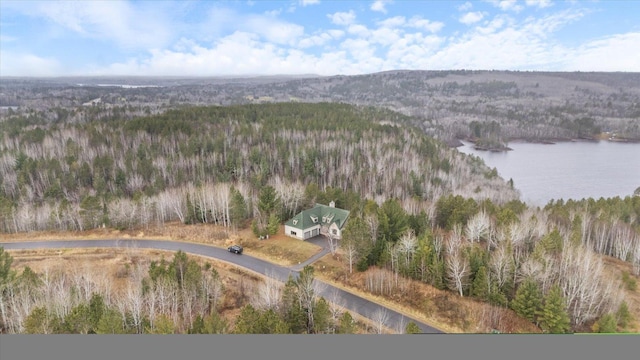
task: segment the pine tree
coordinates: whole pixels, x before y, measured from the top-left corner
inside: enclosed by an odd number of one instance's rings
[[[627,303],[624,300],[620,305],[618,310],[616,313],[617,320],[617,324],[623,329],[626,329],[629,323],[633,321],[633,317],[629,310]]]
[[[592,330],[597,333],[617,333],[617,323],[616,319],[614,315],[609,313],[604,315],[593,325]]]
[[[98,334],[125,334],[126,332],[123,326],[122,315],[118,310],[109,308],[105,308],[105,309],[101,316],[96,328],[95,332]]]
[[[353,318],[349,312],[348,311],[343,313],[339,320],[339,327],[337,332],[340,334],[353,334],[355,330],[354,322]]]
[[[472,296],[486,301],[489,297],[489,287],[486,269],[484,266],[480,266],[478,271],[472,284],[471,295]]]
[[[407,325],[405,329],[405,333],[408,334],[418,334],[422,333],[422,331],[416,323],[412,321],[410,321]]]
[[[566,309],[565,300],[561,288],[556,285],[551,288],[544,300],[544,305],[541,311],[538,313],[541,327],[545,333],[567,333],[570,329],[570,319]]]
[[[247,209],[246,202],[242,194],[236,189],[233,186],[230,191],[231,193],[231,201],[230,212],[231,222],[236,226],[243,227],[244,220],[247,218]]]
[[[264,186],[260,191],[258,202],[258,208],[262,214],[270,214],[276,210],[277,210],[278,200],[276,190],[271,186]]]
[[[267,232],[269,235],[273,235],[277,233],[279,228],[280,222],[276,214],[275,213],[271,213],[269,217],[268,223],[267,226]]]
[[[542,303],[542,294],[537,284],[533,279],[527,278],[520,286],[516,292],[515,298],[511,301],[511,307],[516,313],[532,322],[535,321],[536,314],[540,311]]]
[[[184,220],[185,224],[194,224],[196,221],[196,214],[195,209],[192,202],[189,194],[187,194],[186,200],[187,214]]]

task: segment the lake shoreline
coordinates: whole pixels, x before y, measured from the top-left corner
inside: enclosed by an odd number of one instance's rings
[[[456,148],[466,145],[461,141],[465,141],[474,145],[474,149],[481,151],[494,152],[504,152],[515,150],[507,145],[513,143],[539,144],[546,145],[554,145],[560,143],[593,143],[606,142],[617,143],[640,144],[640,139],[634,139],[620,138],[600,136],[600,137],[589,138],[585,137],[577,138],[548,138],[542,139],[520,138],[509,139],[504,146],[500,147],[486,146],[476,145],[476,143],[473,139],[465,138],[458,138],[451,140],[445,142],[452,148]]]
[[[570,199],[579,200],[585,198],[609,198],[618,196],[622,198],[633,194],[640,185],[640,167],[634,166],[635,159],[640,158],[640,144],[604,140],[592,141],[577,139],[573,141],[556,142],[553,147],[546,144],[520,140],[514,141],[509,145],[515,150],[506,152],[489,152],[475,149],[473,143],[462,140],[463,146],[456,148],[461,153],[480,157],[489,168],[496,168],[500,177],[506,180],[513,179],[514,187],[520,191],[522,201],[535,206],[543,206],[551,200]]]

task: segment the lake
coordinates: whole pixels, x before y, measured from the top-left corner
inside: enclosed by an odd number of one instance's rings
[[[554,144],[543,144],[519,142],[512,142],[508,144],[512,151],[501,152],[476,151],[471,143],[463,142],[464,145],[457,148],[461,152],[481,157],[488,166],[497,169],[500,176],[507,181],[513,178],[514,186],[521,191],[521,200],[535,206],[543,206],[553,199],[574,199],[625,196],[632,195],[636,188],[640,187],[640,143],[621,143],[605,141],[593,142],[561,142]]]

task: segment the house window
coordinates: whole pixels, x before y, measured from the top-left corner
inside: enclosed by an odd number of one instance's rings
[[[310,216],[310,217],[313,222],[313,223],[317,223],[318,221],[318,217],[316,216]]]
[[[332,232],[334,235],[337,235],[337,229],[333,229]]]
[[[298,221],[299,220],[295,219],[292,221],[293,225],[296,225]]]
[[[297,233],[295,231],[291,231],[290,234],[294,236],[297,236]]]

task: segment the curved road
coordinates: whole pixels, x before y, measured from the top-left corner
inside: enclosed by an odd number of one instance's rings
[[[292,269],[274,264],[248,255],[238,255],[231,253],[225,249],[199,244],[172,241],[152,240],[115,239],[111,240],[52,240],[44,241],[0,243],[0,246],[7,250],[19,250],[49,248],[141,248],[175,251],[181,250],[185,252],[217,259],[228,262],[264,275],[273,277],[285,283],[291,274],[295,279],[299,274],[298,269]],[[386,313],[385,326],[390,329],[395,329],[413,320],[421,329],[423,333],[443,333],[443,332],[415,319],[408,317],[390,309],[316,279],[316,283],[319,295],[330,301],[337,299],[341,306],[370,320],[378,312]]]

